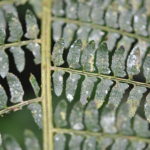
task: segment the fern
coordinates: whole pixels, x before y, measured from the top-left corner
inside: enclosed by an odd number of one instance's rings
[[[31,113],[35,122],[43,133],[43,150],[68,150],[94,150],[98,149],[127,150],[150,150],[150,132],[149,128],[150,116],[149,107],[150,109],[150,96],[149,92],[150,84],[150,57],[149,45],[150,39],[149,6],[149,0],[140,1],[130,0],[86,0],[56,0],[52,2],[49,0],[38,1],[32,0],[20,1],[16,0],[12,1],[0,1],[0,106],[0,114],[3,118],[8,112],[21,110],[25,105]],[[2,133],[0,140],[0,149],[29,149],[42,149],[37,139],[32,131],[25,131],[23,146],[12,136]],[[22,77],[24,77],[27,83],[32,89],[32,98],[27,100],[26,95],[28,94]],[[39,81],[40,73],[35,73],[33,68],[29,69],[32,65],[36,68],[41,69],[41,81]]]
[[[17,142],[15,138],[9,135],[5,134],[3,136],[3,133],[0,137],[0,149],[3,150],[5,149],[3,148],[10,150],[16,149],[21,150],[22,148],[18,142]],[[40,149],[40,145],[37,139],[33,133],[31,132],[33,131],[27,130],[24,132],[25,141],[24,139],[25,148],[28,150],[34,150],[34,149],[38,150]]]

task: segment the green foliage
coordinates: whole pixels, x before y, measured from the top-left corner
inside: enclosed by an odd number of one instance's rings
[[[19,110],[26,105],[33,117],[34,121],[43,132],[43,150],[108,150],[150,150],[150,132],[149,128],[150,122],[150,74],[150,44],[150,26],[149,17],[150,13],[149,4],[149,0],[68,0],[55,0],[52,2],[49,0],[37,0],[16,0],[12,2],[0,2],[0,101],[0,115],[4,115],[12,110],[15,111]],[[41,149],[37,139],[31,131],[25,131],[24,138],[24,148],[13,137],[2,133],[2,138],[0,135],[0,150],[6,149],[7,150],[16,149],[37,150]],[[28,93],[26,89],[32,90],[32,99],[26,100],[26,94]],[[38,69],[38,73],[33,72]],[[41,74],[40,76],[39,69],[41,69]]]
[[[23,150],[23,146],[22,148],[18,142],[17,142],[15,138],[11,136],[6,134],[2,134],[2,136],[0,133],[0,150],[5,150],[3,149],[11,150],[15,150],[13,149],[19,150]],[[40,150],[40,145],[38,140],[35,136],[32,131],[28,130],[25,130],[24,135],[24,139],[25,149],[28,150]]]
[[[55,44],[51,54],[55,53],[56,55],[52,55],[52,60],[54,64],[53,81],[54,95],[57,97],[54,103],[54,117],[57,134],[55,136],[55,150],[59,147],[62,149],[87,149],[91,150],[100,149],[111,149],[115,150],[124,149],[148,149],[148,142],[141,140],[144,138],[149,140],[149,86],[149,71],[149,26],[148,15],[149,9],[144,10],[147,4],[145,0],[142,4],[141,1],[135,2],[133,1],[100,1],[76,1],[69,0],[57,4],[57,1],[54,2],[52,10],[54,17],[52,26],[53,30],[53,38]],[[63,43],[65,50],[61,51],[61,55],[56,53],[55,47],[59,45],[62,38],[64,39]],[[54,75],[61,71],[64,71],[61,75],[61,82],[56,79]],[[61,58],[61,64],[55,64],[55,58]],[[127,137],[135,137],[140,140],[133,140]],[[140,77],[141,82],[138,82]]]
[[[30,104],[30,102],[26,101],[27,94],[26,91],[26,86],[23,80],[27,80],[26,81],[29,87],[30,86],[35,94],[35,96],[39,98],[40,90],[39,84],[37,80],[38,77],[32,74],[29,80],[26,75],[26,79],[25,79],[24,75],[27,70],[27,64],[31,64],[30,60],[33,59],[33,64],[37,65],[41,63],[40,40],[38,39],[39,35],[39,27],[38,18],[34,11],[35,3],[33,0],[29,2],[25,1],[15,2],[12,4],[11,0],[10,2],[0,1],[0,20],[1,18],[0,25],[0,77],[0,114],[1,116],[11,111],[11,110],[16,111],[21,109],[23,105],[29,104],[28,106],[32,113],[33,112],[35,116],[35,120],[41,128],[41,116],[39,116],[41,105],[37,103]],[[37,149],[35,150],[42,149],[37,139],[31,131],[25,131],[24,137],[25,141],[24,143],[24,147],[11,136],[6,134],[2,133],[2,137],[0,140],[0,149],[5,149],[10,150],[19,149],[17,150],[26,149],[30,150]],[[22,4],[30,5],[32,3],[33,8],[25,6],[25,10],[20,11],[19,8]],[[35,11],[40,15],[39,10]],[[38,115],[36,115],[36,110],[38,111]],[[34,58],[28,58],[29,56]],[[22,12],[24,13],[22,16]]]
[[[0,74],[2,78],[7,78],[10,94],[10,100],[12,103],[16,103],[21,102],[25,99],[23,98],[24,94],[24,90],[22,86],[22,84],[19,78],[13,73],[9,72],[11,69],[10,67],[12,63],[10,59],[10,55],[5,51],[8,49],[12,55],[14,63],[18,72],[23,72],[25,69],[26,61],[28,61],[25,55],[26,54],[25,49],[23,46],[25,45],[27,49],[28,49],[33,53],[35,65],[40,63],[40,46],[37,42],[31,41],[21,41],[23,34],[24,36],[22,24],[19,18],[19,16],[16,7],[10,4],[6,4],[0,8],[1,26],[1,30],[0,35],[1,39],[0,52],[0,62],[1,60],[0,67]],[[29,39],[37,39],[39,32],[39,28],[37,23],[37,19],[34,15],[31,10],[27,9],[26,12],[26,17],[25,19],[26,23],[26,27],[27,33],[26,31],[25,36]],[[8,92],[5,92],[6,85],[1,85],[1,95],[3,95],[0,99],[1,105],[1,109],[6,107],[7,105],[7,97]],[[35,81],[36,86],[38,86],[37,82]],[[7,30],[9,30],[9,34],[7,34]],[[33,28],[34,32],[31,32]],[[8,24],[8,26],[5,25]],[[12,43],[7,43],[10,42]]]

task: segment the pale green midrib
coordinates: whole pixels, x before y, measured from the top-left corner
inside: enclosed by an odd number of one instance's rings
[[[37,98],[32,99],[24,101],[23,101],[12,106],[7,107],[7,108],[0,110],[0,116],[1,116],[8,113],[12,111],[17,111],[22,109],[22,107],[29,105],[29,104],[41,102],[42,98],[41,97],[37,97]]]
[[[35,39],[33,40],[29,40],[21,41],[10,43],[0,45],[0,50],[6,50],[4,49],[9,48],[13,46],[21,46],[28,45],[30,43],[41,43],[41,39]]]
[[[130,136],[119,134],[111,134],[98,132],[86,131],[82,131],[70,129],[60,128],[54,128],[53,131],[54,133],[58,133],[71,134],[69,135],[73,134],[85,136],[87,137],[88,136],[94,136],[98,139],[105,138],[113,138],[111,139],[123,138],[127,139],[131,141],[138,141],[148,143],[150,144],[150,139],[148,138],[141,137],[135,136]]]
[[[42,35],[41,39],[43,40],[41,42],[42,48],[41,52],[42,56],[41,70],[42,90],[42,104],[43,122],[43,150],[53,150],[53,131],[52,133],[53,125],[52,110],[52,106],[51,87],[51,79],[50,75],[51,70],[49,69],[51,66],[50,56],[51,40],[51,20],[50,22],[51,14],[51,0],[43,0],[42,11],[42,31],[41,29],[42,34],[40,35]]]
[[[69,73],[73,73],[82,75],[87,76],[89,76],[101,78],[112,80],[117,82],[121,82],[130,84],[144,87],[150,88],[150,84],[145,83],[131,80],[129,79],[120,78],[115,76],[105,75],[97,73],[89,72],[78,70],[73,69],[69,68],[57,67],[53,66],[52,68],[51,66],[51,70],[62,70]]]
[[[87,26],[95,29],[99,29],[103,31],[110,32],[112,32],[120,34],[124,36],[126,36],[131,37],[136,39],[141,40],[148,42],[150,42],[150,38],[148,37],[141,36],[134,33],[130,33],[122,30],[120,29],[115,29],[107,26],[103,26],[101,25],[88,22],[85,22],[80,20],[76,20],[60,17],[52,17],[52,21],[61,21],[65,23],[70,23],[75,24],[81,26]]]

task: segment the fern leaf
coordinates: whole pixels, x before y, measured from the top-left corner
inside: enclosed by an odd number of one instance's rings
[[[55,149],[65,150],[65,146],[66,138],[63,134],[59,133],[55,135],[54,138],[54,143]]]
[[[82,47],[82,43],[81,40],[78,40],[74,42],[70,48],[68,53],[67,60],[68,64],[70,68],[80,68],[80,59]]]
[[[62,34],[63,30],[62,32],[62,27],[64,23],[60,21],[55,21],[55,23],[54,21],[52,25],[53,27],[53,32],[54,34],[53,35],[54,41],[57,41],[61,38]]]
[[[34,91],[36,97],[38,97],[39,96],[40,88],[35,76],[32,74],[30,74],[30,78],[29,79],[32,87]]]
[[[84,129],[83,119],[84,107],[85,106],[82,106],[80,102],[78,102],[75,104],[74,105],[71,112],[69,120],[71,127],[72,128],[76,130],[80,130]]]
[[[83,145],[83,150],[87,150],[88,149],[89,150],[96,149],[96,138],[94,137],[88,137],[84,140]]]
[[[110,146],[112,145],[113,141],[111,138],[100,138],[99,142],[98,140],[97,143],[97,149],[106,149]]]
[[[125,135],[133,135],[134,131],[133,132],[131,118],[129,118],[129,107],[127,103],[123,103],[119,108],[116,118],[116,125],[119,132]]]
[[[34,120],[40,129],[41,128],[43,127],[42,122],[42,109],[40,104],[38,103],[33,103],[31,104],[30,105],[29,103],[28,108],[31,112],[33,116]]]
[[[83,49],[81,57],[81,64],[83,68],[83,70],[91,72],[94,72],[95,71],[94,64],[94,58],[96,49],[95,48],[95,43],[96,42],[92,41],[91,42],[90,41],[84,49]]]
[[[81,88],[80,101],[84,106],[87,102],[88,103],[87,99],[88,100],[89,97],[90,99],[94,86],[94,84],[97,80],[97,78],[93,77],[88,77],[86,76],[84,80]],[[89,85],[91,86],[88,86]]]
[[[112,89],[110,93],[109,100],[108,99],[108,104],[106,105],[111,105],[112,107],[112,108],[116,109],[120,103],[122,98],[123,98],[123,93],[124,95],[125,91],[129,86],[128,84],[124,83],[116,83],[114,87]]]
[[[104,25],[104,19],[103,21],[104,12],[104,8],[99,6],[100,5],[96,5],[92,7],[91,16],[92,22],[96,24]]]
[[[117,138],[113,144],[111,149],[114,150],[121,150],[119,149],[126,150],[127,149],[129,142],[127,139],[119,138],[118,139]]]
[[[10,150],[16,149],[21,150],[22,150],[21,146],[19,144],[15,139],[15,138],[9,135],[4,135],[3,140],[4,145],[5,149]]]
[[[58,42],[55,44],[52,56],[53,61],[54,65],[59,66],[63,64],[64,63],[63,56],[62,57],[64,50],[64,42],[61,38],[59,41],[60,42]]]
[[[105,133],[114,134],[117,132],[117,129],[115,125],[116,119],[116,114],[115,116],[116,112],[116,111],[113,106],[109,105],[110,106],[106,106],[105,109],[104,108],[101,114],[101,117],[100,124]]]
[[[109,32],[107,36],[107,41],[106,41],[108,48],[108,49],[111,53],[115,48],[115,47],[117,44],[117,42],[121,35],[117,33]]]
[[[80,75],[76,74],[70,74],[70,75],[67,80],[66,83],[66,96],[69,102],[73,101],[74,99],[74,95],[75,97],[76,90],[78,86],[79,81],[81,77]]]
[[[7,73],[8,75],[9,67],[9,62],[8,57],[4,50],[2,48],[0,51],[0,74],[2,78],[6,77]]]
[[[27,34],[26,32],[25,37],[29,38],[30,39],[36,39],[37,38],[39,33],[39,29],[36,18],[32,12],[33,11],[27,10],[26,15],[26,22]]]
[[[27,48],[27,50],[28,48],[30,52],[31,51],[34,57],[34,63],[37,65],[41,63],[41,54],[40,50],[41,48],[39,44],[35,42],[34,43],[30,43],[26,46]]]
[[[65,100],[61,100],[59,103],[58,105],[57,103],[57,106],[55,110],[54,117],[55,115],[55,123],[57,127],[66,127],[67,125],[67,120],[66,122],[67,114],[67,107],[68,105],[66,101]]]
[[[150,80],[149,73],[149,47],[150,25],[149,20],[150,10],[148,6],[148,0],[129,0],[87,0],[89,1],[81,0],[76,1],[72,0],[54,0],[51,6],[50,0],[38,1],[33,0],[27,1],[20,1],[16,0],[12,2],[4,1],[0,2],[0,65],[0,97],[0,114],[14,110],[20,109],[26,105],[32,115],[35,122],[40,129],[43,129],[43,134],[44,150],[54,149],[59,150],[74,149],[93,150],[99,149],[126,150],[148,150],[150,146],[149,138],[150,136],[149,126],[150,122],[149,99]],[[22,79],[25,70],[30,70],[26,64],[30,64],[26,55],[28,52],[33,55],[33,60],[34,64],[41,68],[41,85],[38,77],[33,72],[27,73],[29,84],[33,89],[35,99],[28,101],[24,100],[26,93]],[[19,143],[11,136],[2,134],[0,138],[0,149],[23,149]],[[26,131],[24,135],[25,142],[24,146],[28,150],[34,149],[39,150],[41,149],[37,139],[31,131]],[[22,15],[20,10],[23,6],[26,13]],[[17,74],[13,69],[12,65],[16,66]],[[10,53],[12,53],[14,63],[11,62],[11,57]],[[8,86],[4,85],[7,80]],[[38,27],[41,23],[42,28]],[[42,93],[40,98],[40,89]],[[9,108],[8,104],[12,105]]]
[[[23,99],[24,91],[22,86],[21,83],[17,77],[18,76],[13,75],[15,74],[9,73],[7,76],[7,81],[10,89],[11,97],[10,101],[13,103],[17,103],[23,101]]]
[[[149,71],[150,61],[150,54],[148,51],[148,55],[147,53],[143,66],[143,68],[144,72],[143,70],[144,76],[145,78],[147,83],[150,83]]]
[[[144,13],[138,12],[137,12],[134,17],[134,29],[136,33],[140,35],[147,36],[148,35],[147,28],[147,17]],[[142,29],[141,27],[142,25]]]
[[[134,122],[133,126],[134,130],[138,136],[143,137],[150,137],[150,134],[148,122],[143,119],[142,117],[136,115],[134,119]]]
[[[65,48],[68,48],[73,40],[74,34],[75,36],[75,32],[77,29],[77,25],[73,24],[67,24],[64,29],[63,35],[63,39],[67,42],[63,43],[65,44]]]
[[[113,81],[105,79],[103,79],[99,82],[101,83],[98,83],[95,94],[94,101],[96,102],[97,108],[100,108],[103,104],[105,101],[105,99],[109,91],[111,86],[113,85]]]
[[[0,27],[0,44],[4,44],[6,36],[6,21],[4,15],[4,11],[3,13],[2,9],[0,9],[0,20],[1,18]]]
[[[6,93],[3,87],[1,85],[0,87],[0,110],[5,108],[7,105],[8,98]]]
[[[86,46],[87,40],[88,40],[91,29],[90,27],[86,26],[82,26],[78,28],[77,33],[77,39],[81,39],[83,44],[82,44],[84,48]],[[71,43],[70,42],[70,44],[71,44]]]
[[[132,32],[133,28],[132,27],[132,23],[131,25],[133,15],[131,11],[132,10],[124,9],[126,10],[122,10],[120,13],[119,21],[119,25],[121,29],[128,32]]]
[[[144,92],[146,92],[146,88],[145,87],[141,87],[137,86],[133,88],[130,92],[130,94],[127,101],[127,104],[129,104],[129,115],[132,119],[132,116],[134,116],[138,107],[140,103],[140,101],[142,97]]]
[[[24,134],[25,136],[25,141],[24,141],[26,149],[29,150],[40,150],[41,149],[40,146],[38,139],[36,138],[33,132],[29,130],[25,130]]]
[[[99,73],[105,74],[109,74],[111,72],[109,66],[109,56],[108,49],[106,43],[102,43],[102,45],[101,43],[96,51],[96,66]]]
[[[16,66],[18,71],[21,72],[24,70],[25,66],[25,54],[21,47],[12,47],[11,46],[10,51],[13,55]]]
[[[118,28],[119,27],[118,22],[118,12],[113,10],[113,8],[109,7],[111,8],[108,8],[106,13],[105,16],[106,14],[105,18],[107,26],[113,27],[114,28]]]
[[[56,95],[59,96],[62,94],[63,88],[63,76],[65,72],[63,71],[56,71],[58,72],[54,72],[53,76],[54,90]]]
[[[142,150],[143,149],[147,146],[146,145],[144,142],[138,142],[135,141],[131,142],[128,149],[130,150],[134,149],[138,149]]]
[[[23,34],[23,30],[20,22],[18,16],[16,16],[12,14],[7,14],[7,16],[6,16],[8,21],[9,31],[10,31],[10,35],[8,39],[9,42],[13,42],[20,41],[21,37],[22,39]]]
[[[82,143],[84,138],[82,136],[76,135],[71,135],[70,141],[69,144],[69,149],[72,150],[80,150],[81,146]]]
[[[97,108],[97,105],[95,101],[90,101],[87,106],[85,110],[85,114],[84,117],[86,129],[90,131],[98,132],[100,130],[100,126],[98,121],[99,119],[99,112]]]
[[[145,115],[148,121],[150,122],[149,109],[150,111],[149,106],[150,108],[150,94],[148,94],[146,98],[146,100],[144,106]]]
[[[3,149],[11,150],[15,150],[13,149],[19,150],[23,150],[23,146],[22,148],[21,146],[17,140],[12,136],[7,134],[2,134],[2,137],[0,134],[0,150],[5,150]],[[39,150],[41,149],[40,146],[39,142],[37,138],[31,130],[25,130],[24,135],[25,135],[24,140],[25,145],[26,149],[27,150]]]
[[[125,49],[122,47],[121,47],[117,49],[114,54],[112,58],[112,61],[111,68],[113,71],[114,76],[121,77],[122,77],[126,76],[125,67]]]

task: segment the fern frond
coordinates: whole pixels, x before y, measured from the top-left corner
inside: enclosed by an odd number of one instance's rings
[[[1,94],[4,96],[0,98],[1,106],[0,104],[1,110],[1,115],[8,112],[12,109],[17,110],[17,109],[21,109],[21,107],[30,103],[31,102],[27,103],[21,102],[25,99],[23,98],[24,94],[24,90],[20,78],[10,71],[11,69],[10,67],[12,63],[10,59],[10,55],[9,52],[11,53],[13,57],[14,63],[18,72],[22,72],[25,70],[26,66],[26,51],[25,46],[33,55],[35,64],[37,65],[41,63],[40,44],[41,40],[39,38],[38,40],[39,32],[39,27],[37,23],[37,19],[31,10],[27,9],[26,11],[25,20],[26,24],[25,25],[26,29],[25,34],[23,30],[24,26],[20,20],[19,16],[18,11],[14,5],[8,3],[4,4],[0,3],[2,4],[0,9],[1,27],[0,40],[1,38],[0,47],[1,48],[0,55],[1,61],[0,74],[2,78],[7,78],[8,85],[9,87],[9,91],[1,85]],[[7,103],[11,101],[13,103],[19,103],[15,105],[13,106],[7,107]],[[7,95],[10,95],[10,98],[8,99]]]
[[[32,115],[34,120],[37,125],[43,131],[43,150],[68,150],[94,150],[99,149],[126,150],[148,150],[150,147],[150,132],[149,128],[150,122],[150,106],[149,102],[150,96],[150,79],[149,75],[150,71],[150,59],[149,55],[150,29],[149,17],[150,13],[149,4],[149,0],[129,0],[56,0],[52,2],[51,0],[11,0],[0,2],[0,82],[0,116],[13,111],[20,110],[23,106],[27,106]],[[36,77],[34,70],[28,73],[28,78],[25,82],[30,82],[28,85],[32,87],[33,99],[26,100],[26,91],[22,79],[28,63],[28,58],[26,57],[28,52],[33,56],[33,62],[39,69],[41,66],[41,84],[39,80],[40,75]],[[35,137],[29,130],[24,134],[25,140],[25,148],[30,150],[33,149],[39,150],[40,147]],[[12,138],[2,136],[2,140],[0,139],[0,149],[8,149],[13,143],[15,148],[22,149],[20,145]],[[24,6],[25,12],[22,17],[20,9]],[[10,67],[13,63],[15,67],[15,71]]]
[[[149,54],[147,54],[148,48],[144,47],[146,43],[141,43],[141,45],[137,46],[132,50],[130,54],[127,55],[126,49],[122,47],[119,48],[115,50],[113,54],[108,52],[108,49],[106,44],[104,43],[100,43],[98,47],[99,48],[95,48],[94,43],[94,41],[89,42],[87,45],[83,46],[81,42],[80,46],[76,46],[79,41],[75,41],[71,46],[68,51],[67,58],[66,62],[63,59],[63,54],[65,53],[64,49],[63,45],[65,45],[61,42],[59,41],[54,45],[54,49],[52,53],[52,60],[60,61],[62,62],[56,63],[53,61],[55,66],[60,66],[64,64],[64,62],[69,64],[68,65],[70,69],[71,68],[81,70],[88,72],[97,72],[97,74],[110,74],[108,75],[124,78],[122,77],[128,78],[132,80],[133,77],[141,72],[142,72],[142,66],[144,62],[143,70],[144,68],[144,76],[147,81],[148,75],[148,59]],[[146,58],[146,60],[144,60],[144,55]],[[58,58],[55,60],[55,56],[56,57]]]
[[[140,109],[140,105],[142,101],[148,100],[144,95],[149,92],[149,83],[137,82],[130,78],[124,78],[127,65],[126,58],[121,56],[125,55],[131,62],[135,59],[130,59],[129,55],[133,56],[133,54],[125,54],[126,51],[123,46],[117,49],[112,57],[112,61],[110,66],[110,60],[109,51],[106,43],[100,43],[98,48],[95,48],[94,41],[90,42],[86,44],[82,44],[81,40],[76,40],[68,49],[67,55],[65,52],[64,42],[57,41],[52,52],[52,60],[55,61],[55,58],[62,58],[61,63],[54,63],[54,65],[51,69],[54,71],[52,76],[53,80],[54,94],[56,97],[57,102],[53,102],[57,106],[54,106],[54,125],[57,127],[53,130],[57,133],[54,138],[55,142],[56,142],[55,147],[63,146],[62,149],[64,149],[70,146],[72,142],[71,140],[74,139],[74,143],[78,142],[73,136],[81,136],[82,141],[78,143],[83,145],[83,149],[87,149],[88,144],[92,146],[93,145],[92,149],[98,147],[99,147],[100,138],[104,140],[103,134],[108,134],[108,138],[112,141],[108,147],[115,149],[123,146],[119,144],[124,142],[124,150],[128,147],[135,148],[140,145],[144,149],[149,142],[147,142],[150,135],[148,127],[149,123],[148,111],[149,103],[148,101],[144,102],[145,108],[146,120],[141,117],[138,111]],[[103,75],[102,70],[109,70],[113,71],[107,75]],[[138,137],[143,137],[144,141],[141,142]],[[113,138],[117,133],[120,137]],[[143,125],[143,131],[139,130]],[[97,137],[98,133],[103,135]],[[145,54],[148,55],[146,51],[148,49],[145,49]],[[87,132],[91,132],[91,136],[87,133]],[[120,74],[120,79],[117,74],[118,73]],[[132,139],[132,136],[138,139]],[[112,76],[113,72],[116,77]],[[64,56],[67,58],[64,61]],[[101,54],[97,55],[99,51]],[[66,142],[68,138],[70,141]],[[98,69],[102,67],[104,69]],[[84,134],[82,136],[82,130]]]

